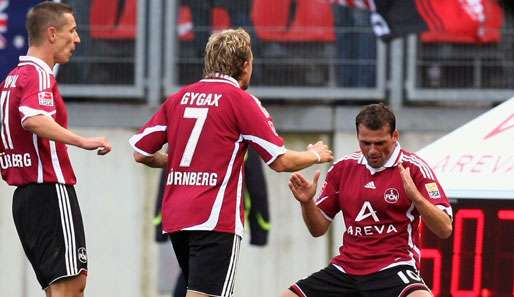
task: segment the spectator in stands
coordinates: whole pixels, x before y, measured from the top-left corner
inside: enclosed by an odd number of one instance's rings
[[[339,61],[337,72],[337,85],[343,87],[352,87],[371,88],[376,85],[376,38],[372,31],[370,21],[370,11],[362,9],[351,8],[335,3],[333,8],[336,30],[336,56]]]
[[[194,44],[194,49],[196,54],[199,58],[203,57],[204,53],[204,49],[210,34],[211,27],[212,21],[212,10],[215,5],[215,0],[182,0],[182,4],[190,7],[192,15],[193,31],[195,35]]]
[[[215,23],[213,16],[213,8],[221,8],[226,10],[230,19],[230,26],[235,28],[240,27],[244,29],[249,33],[252,40],[252,50],[255,58],[259,59],[261,56],[261,44],[255,32],[250,16],[252,0],[182,0],[181,5],[188,6],[191,12],[192,30],[195,36],[192,42],[193,51],[196,58],[203,58],[204,53],[203,50],[210,34]],[[254,60],[253,78],[253,82],[260,82],[262,75],[261,65]],[[188,68],[187,75],[192,75],[192,79],[196,79],[195,72]],[[187,48],[183,47],[182,52],[187,55]],[[186,80],[188,84],[190,82]]]

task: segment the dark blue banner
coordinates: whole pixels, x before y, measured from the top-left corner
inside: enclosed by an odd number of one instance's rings
[[[18,61],[18,56],[27,54],[28,44],[27,34],[25,28],[25,20],[27,11],[33,6],[42,0],[0,0],[0,81],[2,81],[10,70],[15,67]]]

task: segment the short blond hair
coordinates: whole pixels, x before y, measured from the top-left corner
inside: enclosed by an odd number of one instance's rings
[[[204,67],[204,76],[210,76],[216,73],[232,76],[235,80],[239,80],[243,70],[244,62],[249,61],[252,54],[251,47],[251,40],[249,34],[242,28],[236,29],[229,29],[214,33],[210,37],[205,48]]]

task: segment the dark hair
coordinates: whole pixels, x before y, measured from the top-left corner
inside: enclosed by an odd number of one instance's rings
[[[26,21],[26,29],[28,33],[29,40],[29,44],[33,45],[37,45],[41,43],[43,35],[42,32],[46,31],[47,28],[52,26],[58,29],[62,27],[65,23],[64,14],[67,13],[73,14],[73,10],[72,7],[66,4],[44,1],[31,8],[27,14]]]
[[[358,114],[355,121],[357,133],[359,132],[359,125],[361,124],[367,128],[373,130],[378,130],[382,128],[386,125],[389,125],[391,136],[396,128],[396,121],[394,113],[386,106],[382,103],[377,104],[373,104],[365,106]]]

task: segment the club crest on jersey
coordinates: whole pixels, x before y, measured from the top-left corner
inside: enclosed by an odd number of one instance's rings
[[[425,187],[428,193],[429,197],[433,199],[437,199],[441,198],[440,192],[436,183],[435,182],[426,184],[425,183]]]
[[[398,202],[400,196],[398,190],[394,188],[388,188],[385,192],[384,194],[384,198],[386,202],[393,204],[397,202]]]
[[[43,91],[38,93],[38,99],[39,105],[44,106],[54,106],[53,94],[50,92]]]

